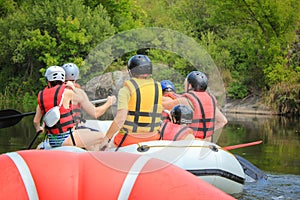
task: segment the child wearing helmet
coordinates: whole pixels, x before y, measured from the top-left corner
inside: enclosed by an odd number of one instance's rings
[[[162,80],[160,83],[162,88],[163,94],[163,96],[162,101],[166,103],[166,102],[171,101],[180,97],[180,95],[176,94],[176,89],[173,83],[169,80]],[[171,119],[169,117],[169,110],[163,110],[162,115],[162,120],[163,122],[167,121],[171,121]]]
[[[164,140],[172,140],[172,141],[188,139],[195,139],[192,129],[187,126],[192,123],[193,113],[193,112],[188,106],[184,105],[176,105],[171,111],[170,116],[171,114],[171,122],[164,122],[161,127],[159,133],[160,131],[161,139]]]
[[[189,124],[189,127],[193,129],[195,138],[204,139],[210,141],[215,130],[222,128],[227,122],[226,118],[221,111],[217,108],[217,101],[215,97],[211,94],[206,91],[208,84],[208,80],[205,74],[199,71],[191,71],[187,76],[184,83],[185,87],[185,93],[179,98],[173,101],[163,102],[164,109],[170,109],[178,104],[182,104],[190,107],[193,111],[193,123]]]

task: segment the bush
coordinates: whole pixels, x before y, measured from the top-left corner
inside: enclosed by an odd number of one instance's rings
[[[272,87],[265,97],[266,101],[266,104],[272,108],[274,110],[284,115],[300,115],[300,108],[299,97],[300,89],[299,91],[300,86],[298,83],[298,85],[286,83],[281,83],[277,84]]]
[[[247,96],[248,96],[248,90],[246,86],[235,82],[233,82],[229,84],[229,87],[227,91],[227,96],[233,99],[241,99]]]

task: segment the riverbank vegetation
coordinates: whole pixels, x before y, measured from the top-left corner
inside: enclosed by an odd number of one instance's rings
[[[17,100],[22,103],[29,104],[35,104],[38,91],[43,88],[45,82],[42,77],[47,66],[58,65],[68,62],[75,62],[80,68],[83,73],[89,69],[84,64],[85,58],[96,45],[116,34],[131,29],[147,27],[161,27],[177,31],[194,39],[209,53],[221,73],[228,97],[238,99],[242,99],[250,95],[260,95],[266,104],[276,111],[285,114],[300,114],[299,94],[300,81],[300,2],[296,0],[226,0],[205,0],[201,1],[181,0],[160,0],[156,1],[144,0],[100,0],[58,0],[54,1],[22,0],[1,0],[0,5],[0,35],[1,39],[0,66],[0,100]],[[168,52],[163,52],[153,49],[142,50],[151,55],[151,59],[163,62],[169,66],[175,68],[185,76],[191,69],[187,62]],[[128,59],[128,55],[125,55],[114,64],[114,70],[123,67]]]

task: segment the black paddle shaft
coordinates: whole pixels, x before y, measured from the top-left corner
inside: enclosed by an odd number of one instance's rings
[[[35,114],[35,112],[21,113],[18,111],[12,109],[8,109],[6,110],[1,110],[0,113],[0,128],[4,128],[12,126],[18,123],[22,118],[26,116],[33,115]]]

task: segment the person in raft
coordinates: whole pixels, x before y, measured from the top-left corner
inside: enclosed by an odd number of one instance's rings
[[[161,139],[164,140],[171,140],[173,141],[180,140],[195,139],[192,129],[187,126],[192,123],[193,115],[193,111],[188,106],[184,105],[176,105],[171,111],[170,113],[172,122],[167,121],[162,123],[160,131]]]
[[[173,100],[180,97],[180,95],[176,93],[176,89],[173,83],[169,80],[162,80],[160,83],[162,88],[163,94],[162,100],[163,102],[166,101]],[[170,114],[170,111],[168,110],[163,110],[162,115],[162,120],[163,122],[167,122],[167,121],[171,122],[171,119],[169,118]]]
[[[91,103],[86,93],[83,89],[81,89],[79,84],[75,83],[79,78],[79,69],[76,64],[72,63],[67,63],[62,66],[65,72],[65,81],[68,82],[68,81],[72,82],[75,86],[72,105],[73,113],[73,118],[75,122],[76,128],[77,129],[84,128],[88,128],[84,124],[86,120],[83,117],[82,110],[95,119],[96,119],[104,114],[107,110],[109,108],[116,102],[116,97],[114,96],[108,96],[106,101],[103,105],[96,107]],[[91,128],[89,128],[89,129],[93,131],[98,131]]]
[[[195,138],[204,139],[211,141],[214,131],[222,127],[227,124],[227,120],[223,113],[218,109],[217,105],[217,101],[215,97],[211,94],[206,91],[208,85],[208,81],[207,76],[203,73],[199,71],[191,71],[187,76],[184,83],[185,87],[185,93],[181,97],[174,100],[168,101],[163,101],[163,108],[168,110],[179,104],[185,105],[190,107],[193,111],[193,123],[189,124],[188,126],[193,129]]]
[[[129,59],[127,67],[131,79],[124,82],[124,86],[119,90],[118,97],[118,104],[117,113],[105,137],[100,145],[100,150],[104,150],[110,146],[110,141],[116,132],[114,139],[114,144],[118,147],[124,146],[141,142],[153,140],[158,140],[160,137],[158,131],[160,127],[162,108],[162,92],[161,85],[152,79],[152,64],[150,59],[145,55],[135,55]]]
[[[49,143],[51,148],[55,147],[66,146],[75,146],[88,149],[86,150],[95,150],[90,148],[99,143],[104,136],[104,134],[100,133],[96,135],[88,134],[84,131],[80,131],[74,130],[75,125],[72,114],[72,101],[74,93],[73,90],[75,86],[71,83],[65,84],[65,72],[63,68],[59,66],[52,66],[46,69],[45,77],[47,82],[47,86],[39,92],[38,97],[38,104],[36,108],[36,113],[34,117],[33,122],[36,132],[44,132],[44,126],[48,137]],[[57,108],[59,109],[52,109]]]

